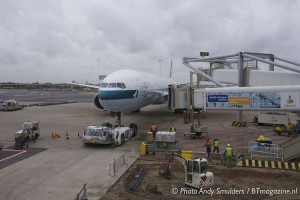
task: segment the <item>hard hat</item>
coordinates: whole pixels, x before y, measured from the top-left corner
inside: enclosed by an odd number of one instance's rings
[[[230,144],[227,144],[228,147],[230,147]]]

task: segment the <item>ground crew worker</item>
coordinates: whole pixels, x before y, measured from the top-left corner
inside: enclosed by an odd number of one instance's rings
[[[227,144],[227,146],[225,150],[226,159],[227,167],[231,167],[234,165],[232,163],[233,151],[230,145],[231,144]]]
[[[293,124],[289,122],[288,125],[288,129],[287,133],[288,131],[288,136],[291,137],[292,137],[291,134],[295,129],[295,124]]]
[[[213,152],[213,154],[216,150],[218,154],[219,152],[219,142],[218,138],[215,138],[213,142],[213,147],[214,147]]]
[[[154,138],[157,131],[157,126],[154,124],[156,123],[152,123],[150,130],[153,134],[153,136]]]
[[[207,140],[204,144],[205,147],[206,145],[207,155],[209,158],[210,156],[210,155],[212,144],[210,138],[207,138]]]
[[[262,135],[261,135],[257,138],[257,142],[264,142],[265,141],[265,137]]]
[[[176,132],[176,129],[174,125],[171,125],[170,128],[170,132]]]

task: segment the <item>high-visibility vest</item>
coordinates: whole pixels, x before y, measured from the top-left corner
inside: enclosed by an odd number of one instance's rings
[[[226,156],[232,156],[232,148],[231,147],[227,147],[225,151],[226,151]]]
[[[170,128],[170,132],[175,132],[176,130],[174,126],[171,126]]]
[[[214,141],[213,145],[214,143],[214,147],[219,147],[219,141],[218,140],[214,140]]]
[[[262,135],[260,135],[257,140],[258,141],[265,141],[265,137]]]

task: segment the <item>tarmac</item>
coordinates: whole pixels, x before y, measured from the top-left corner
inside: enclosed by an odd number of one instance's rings
[[[74,199],[84,183],[87,183],[87,193],[88,199],[100,199],[104,194],[122,175],[135,161],[139,155],[141,142],[145,140],[145,136],[153,122],[157,124],[158,130],[167,130],[171,124],[175,124],[181,149],[205,152],[204,143],[207,137],[213,138],[218,137],[221,144],[220,150],[223,151],[228,142],[235,148],[246,149],[249,142],[254,141],[261,134],[271,138],[274,144],[279,144],[289,139],[285,136],[275,136],[271,127],[261,127],[250,122],[257,112],[244,112],[243,120],[249,122],[247,127],[235,127],[231,125],[236,118],[236,112],[230,111],[205,111],[201,116],[201,124],[208,127],[208,134],[198,140],[182,136],[191,129],[189,124],[183,124],[183,116],[167,109],[167,104],[149,106],[141,109],[141,112],[125,114],[122,115],[122,122],[125,126],[135,122],[139,128],[137,136],[128,141],[122,146],[115,147],[107,146],[92,146],[84,147],[79,136],[87,126],[101,124],[106,121],[115,124],[115,118],[110,117],[110,113],[97,110],[89,99],[95,95],[90,93],[79,93],[80,97],[79,103],[38,107],[40,106],[27,107],[20,111],[8,112],[0,112],[0,144],[9,150],[14,143],[14,135],[25,121],[40,121],[41,137],[34,143],[29,143],[29,148],[23,148],[23,155],[0,161],[0,199],[28,199],[32,200],[39,199]],[[31,102],[46,102],[49,96],[55,102],[55,94],[61,100],[67,101],[76,96],[74,92],[54,91],[47,91],[47,95],[42,91],[33,91],[0,90],[0,99],[4,99],[5,94],[16,95],[23,93],[26,98],[22,99],[20,95],[18,100],[27,104]],[[125,153],[129,155],[127,162],[117,173],[114,177],[108,177],[108,166],[113,160]],[[62,137],[55,139],[50,138],[54,131]],[[296,114],[290,113],[293,120],[299,118]],[[68,131],[70,139],[65,138],[66,131]],[[0,150],[1,155],[5,150]],[[27,93],[31,93],[30,98]],[[35,153],[33,149],[37,149]]]
[[[87,183],[87,194],[89,199],[99,199],[107,190],[126,170],[137,158],[141,141],[141,134],[125,143],[123,146],[114,147],[108,146],[92,146],[84,147],[81,140],[78,136],[82,134],[84,129],[90,125],[96,125],[108,122],[115,124],[115,118],[110,117],[110,113],[97,110],[92,103],[74,103],[60,105],[27,107],[22,110],[10,112],[0,112],[0,145],[6,147],[0,152],[2,156],[5,151],[10,151],[14,143],[14,135],[20,128],[23,122],[28,121],[40,121],[40,136],[35,143],[30,142],[28,150],[26,147],[22,149],[22,153],[14,157],[0,161],[1,170],[0,171],[0,199],[29,199],[33,200],[38,199],[74,199],[82,187],[84,183]],[[138,113],[123,114],[122,124],[127,125],[134,123],[138,124],[139,129],[139,133],[146,132],[153,120],[157,123],[159,128],[162,123],[178,117],[168,110],[165,105],[145,107],[142,112]],[[29,104],[30,101],[37,102],[46,102],[49,95],[55,100],[54,95],[60,96],[60,100],[67,100],[75,94],[53,91],[48,91],[46,96],[44,91],[27,91],[31,94],[29,102],[26,91],[12,90],[0,90],[0,98],[6,100],[3,96],[8,93],[15,97],[22,94],[26,97],[25,100],[19,98],[20,103]],[[126,152],[128,155],[127,165],[121,168],[114,177],[108,178],[108,165],[114,160]],[[83,102],[88,98],[92,97],[96,94],[80,94]],[[54,131],[62,137],[58,139],[52,139],[51,135]],[[44,149],[37,153],[32,153],[33,149]],[[66,131],[68,131],[70,139],[65,138]]]

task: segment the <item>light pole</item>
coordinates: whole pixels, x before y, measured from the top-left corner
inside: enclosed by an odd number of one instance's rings
[[[99,84],[99,58],[97,61],[97,81]]]
[[[160,64],[160,77],[161,75],[161,63],[163,60],[162,59],[158,59],[158,60]]]

